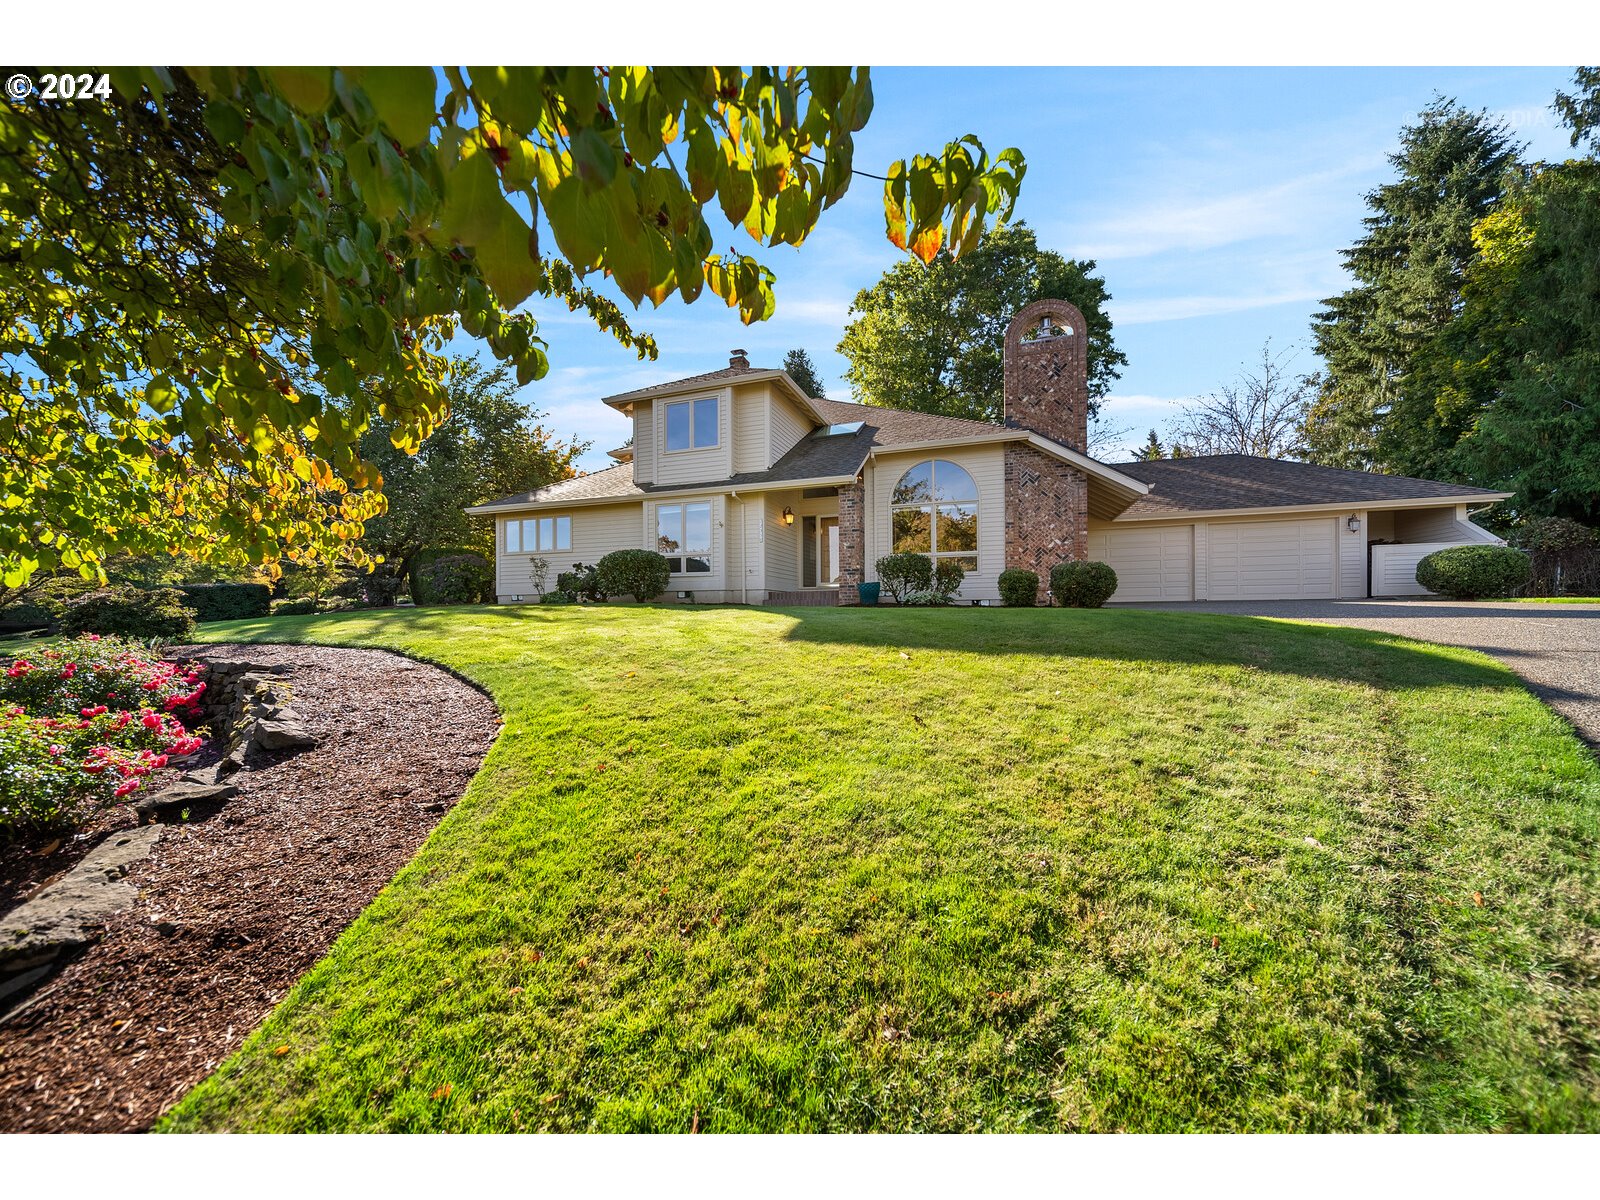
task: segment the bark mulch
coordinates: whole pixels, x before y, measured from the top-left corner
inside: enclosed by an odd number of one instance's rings
[[[310,750],[276,755],[233,777],[241,793],[203,822],[168,826],[149,861],[130,872],[141,899],[92,946],[0,1025],[0,1132],[145,1131],[240,1044],[418,848],[472,778],[499,728],[492,701],[448,672],[380,651],[281,646],[207,647],[208,654],[290,666],[291,702],[320,743]],[[133,821],[124,807],[48,855],[12,855],[0,863],[0,903],[9,904],[70,867],[105,833]]]

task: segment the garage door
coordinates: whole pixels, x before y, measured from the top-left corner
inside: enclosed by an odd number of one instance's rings
[[[1300,520],[1209,524],[1207,532],[1207,557],[1208,600],[1329,599],[1336,597],[1336,555],[1337,519],[1329,518]]]
[[[1192,599],[1193,527],[1187,525],[1159,528],[1092,531],[1089,536],[1090,559],[1106,562],[1117,573],[1118,587],[1112,598],[1116,602],[1188,601]]]

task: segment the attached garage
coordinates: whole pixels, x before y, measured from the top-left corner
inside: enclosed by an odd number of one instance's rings
[[[1112,599],[1117,602],[1187,601],[1193,599],[1193,525],[1091,531],[1089,535],[1089,557],[1109,564],[1117,575],[1118,587]]]
[[[1219,600],[1332,599],[1338,595],[1337,580],[1338,521],[1335,517],[1293,520],[1211,523],[1207,532],[1207,599]]]

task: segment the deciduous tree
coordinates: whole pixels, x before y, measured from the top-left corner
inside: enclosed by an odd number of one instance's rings
[[[1002,353],[1005,329],[1017,310],[1040,298],[1067,299],[1083,312],[1087,324],[1090,404],[1092,414],[1128,360],[1115,346],[1106,305],[1110,298],[1104,280],[1092,274],[1096,263],[1069,259],[1038,246],[1035,232],[1022,222],[996,228],[974,252],[958,259],[942,253],[925,267],[907,262],[893,267],[872,287],[859,292],[850,308],[853,316],[837,349],[851,361],[846,375],[859,402],[981,420],[999,419],[1003,405]]]
[[[763,246],[799,245],[852,183],[855,138],[873,109],[868,71],[848,68],[580,68],[164,68],[116,70],[110,101],[63,105],[34,101],[0,107],[0,578],[9,587],[60,565],[97,577],[112,552],[184,552],[205,560],[265,564],[348,555],[360,563],[363,524],[383,511],[380,473],[358,448],[376,418],[400,450],[413,453],[448,414],[445,348],[458,330],[476,338],[524,384],[546,372],[545,344],[520,304],[535,294],[565,303],[646,357],[655,344],[582,280],[603,274],[634,306],[711,291],[751,322],[772,314],[774,275],[751,255],[715,250],[708,205]],[[888,238],[926,261],[945,248],[968,255],[991,217],[1008,217],[1025,167],[1015,149],[991,159],[973,136],[887,167],[884,198]]]
[[[1289,351],[1273,354],[1269,340],[1263,346],[1259,364],[1253,368],[1242,368],[1238,379],[1195,401],[1169,424],[1169,436],[1174,444],[1173,458],[1194,455],[1243,454],[1271,458],[1297,458],[1303,454],[1302,431],[1312,381],[1295,377],[1288,371]]]

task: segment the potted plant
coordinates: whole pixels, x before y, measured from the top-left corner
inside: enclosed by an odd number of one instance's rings
[[[861,605],[868,606],[876,606],[879,601],[881,585],[876,581],[862,582],[857,584],[858,597]]]

